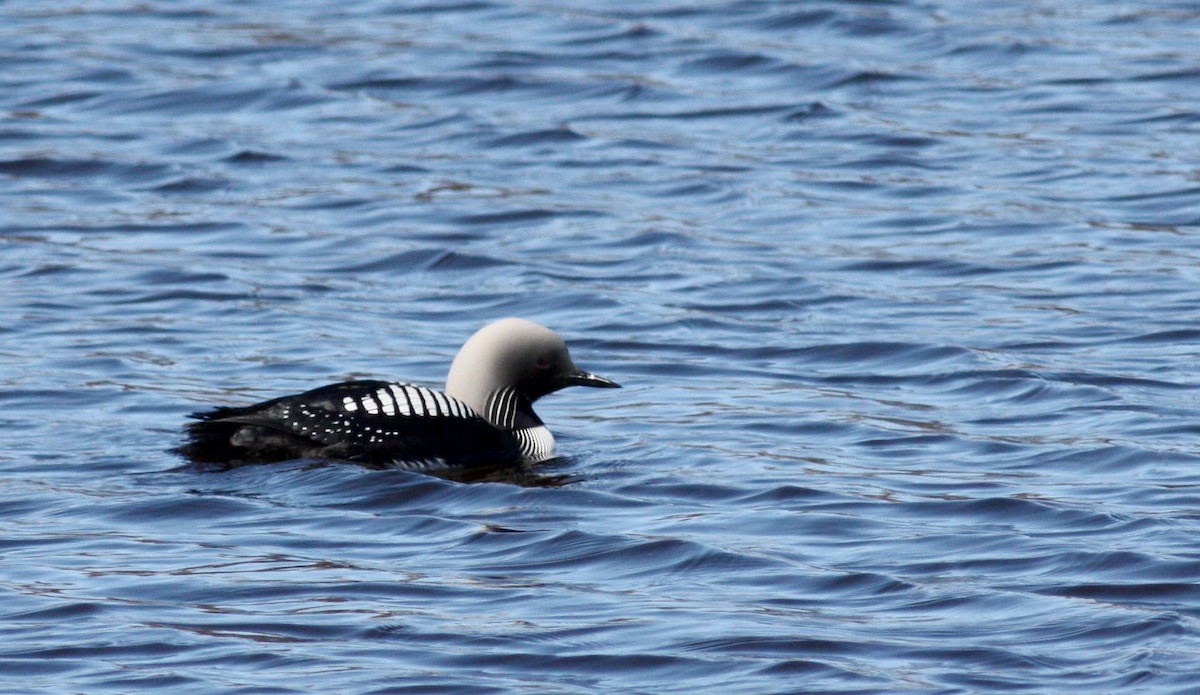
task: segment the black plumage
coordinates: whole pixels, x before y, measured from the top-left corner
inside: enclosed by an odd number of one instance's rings
[[[189,441],[176,450],[185,457],[200,463],[261,463],[306,458],[341,459],[372,465],[387,465],[414,468],[492,464],[519,460],[523,455],[519,440],[512,432],[499,429],[459,401],[455,407],[426,407],[424,403],[449,403],[449,397],[418,386],[380,381],[358,381],[335,384],[245,407],[220,407],[192,415],[198,420],[185,427]],[[393,406],[391,415],[380,404],[373,414],[359,404],[351,411],[345,406],[348,398],[355,404],[381,400],[381,389],[396,399],[395,392],[423,398],[415,408],[405,412]]]

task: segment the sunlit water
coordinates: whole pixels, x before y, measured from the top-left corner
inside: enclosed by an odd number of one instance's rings
[[[1195,692],[1200,679],[1200,367],[1200,14],[1193,3],[955,2],[663,3],[381,2],[76,2],[0,3],[0,691],[17,692],[644,692]],[[538,468],[475,482],[309,461],[217,471],[192,468],[170,454],[187,413],[211,404],[242,404],[357,376],[439,383],[460,342],[483,323],[508,314],[532,318],[565,334],[579,364],[625,384],[623,391],[566,390],[540,404],[563,457]]]

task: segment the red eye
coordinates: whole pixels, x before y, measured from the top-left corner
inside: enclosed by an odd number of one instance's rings
[[[539,358],[536,363],[536,367],[539,369],[547,369],[550,365],[549,360],[545,358]]]

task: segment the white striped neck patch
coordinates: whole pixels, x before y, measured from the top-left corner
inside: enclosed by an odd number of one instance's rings
[[[551,457],[555,448],[555,440],[550,431],[544,425],[516,430],[513,433],[519,444],[524,457],[535,460],[540,460]]]

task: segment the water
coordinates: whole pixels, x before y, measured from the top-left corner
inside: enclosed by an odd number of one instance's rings
[[[79,0],[0,4],[0,683],[4,692],[642,692],[1196,692],[1200,677],[1200,424],[1200,111],[1195,100],[1200,16],[1193,3],[895,2],[534,3],[94,2]],[[477,482],[310,462],[198,471],[169,454],[188,412],[213,404],[242,404],[357,375],[439,383],[459,344],[481,324],[505,315],[528,316],[565,334],[578,364],[625,384],[623,391],[570,390],[541,402],[563,457],[533,471]]]

